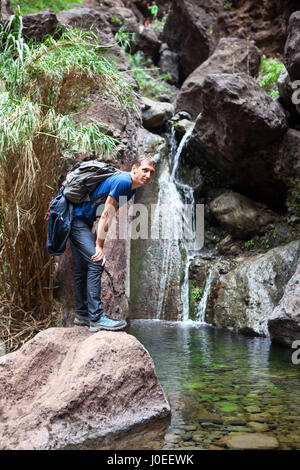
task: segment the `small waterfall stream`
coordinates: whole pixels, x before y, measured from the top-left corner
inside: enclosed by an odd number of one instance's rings
[[[192,187],[179,180],[177,175],[181,156],[183,150],[192,135],[195,124],[194,122],[188,129],[182,138],[178,146],[176,141],[174,124],[172,125],[170,135],[169,133],[170,145],[170,149],[169,158],[171,170],[170,184],[174,184],[182,202],[182,206],[189,204],[192,208],[193,215],[195,212],[195,206],[194,191]],[[197,250],[195,250],[186,244],[183,237],[183,246],[186,256],[183,283],[181,293],[181,297],[183,309],[182,320],[187,322],[189,319],[189,268],[196,255],[195,253],[199,254]],[[199,307],[199,311],[197,316],[198,321],[204,322],[204,318],[206,302],[203,295],[202,302],[200,302],[201,306],[201,312]],[[208,293],[208,289],[205,289],[206,299],[207,301]],[[208,281],[206,287],[209,288]]]
[[[186,321],[190,320],[189,289],[189,270],[191,264],[200,251],[199,245],[196,234],[198,225],[196,222],[199,206],[195,203],[193,187],[181,180],[180,175],[180,168],[182,152],[193,133],[194,123],[190,126],[178,144],[176,140],[174,124],[166,136],[168,146],[162,154],[157,169],[157,179],[153,181],[153,186],[145,189],[139,201],[151,208],[151,236],[147,239],[135,239],[131,241],[130,292],[130,312],[131,318],[153,318],[163,320],[175,320]],[[143,152],[148,150],[145,142]]]

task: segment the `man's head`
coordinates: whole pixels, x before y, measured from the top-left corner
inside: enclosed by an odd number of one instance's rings
[[[133,164],[130,174],[132,179],[132,189],[138,188],[146,184],[151,180],[153,175],[155,171],[155,160],[151,156],[147,155],[141,155],[136,158]]]

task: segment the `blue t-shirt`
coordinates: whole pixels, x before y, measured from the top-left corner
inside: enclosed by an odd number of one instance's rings
[[[118,172],[102,182],[91,192],[90,197],[98,200],[85,202],[78,204],[74,204],[73,215],[82,219],[90,224],[98,217],[100,217],[104,208],[104,204],[108,196],[112,196],[118,202],[120,206],[129,200],[135,193],[137,189],[131,190],[132,180],[130,174],[126,172]]]

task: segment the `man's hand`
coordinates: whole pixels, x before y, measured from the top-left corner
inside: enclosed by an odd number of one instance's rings
[[[104,256],[103,248],[100,247],[96,245],[96,253],[90,258],[94,261],[101,261],[102,259],[102,265],[103,267],[106,261],[105,254]]]
[[[105,238],[112,220],[116,213],[118,209],[118,203],[112,196],[108,196],[105,205],[103,212],[98,222],[96,234],[96,253],[90,258],[94,261],[102,261],[102,266],[104,266],[106,260],[104,254],[103,249]]]

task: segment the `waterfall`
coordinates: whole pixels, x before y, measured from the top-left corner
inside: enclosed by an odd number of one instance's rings
[[[205,323],[205,315],[207,304],[208,296],[210,292],[211,284],[214,277],[214,275],[216,271],[214,267],[213,266],[210,270],[209,274],[207,277],[204,291],[201,299],[198,306],[197,317],[197,321],[201,323]]]
[[[130,312],[131,318],[154,318],[164,320],[189,320],[189,274],[190,264],[199,253],[194,229],[196,220],[195,214],[191,216],[196,206],[192,187],[180,180],[178,173],[182,152],[192,134],[194,127],[194,123],[187,131],[177,146],[174,125],[167,136],[169,151],[167,157],[167,147],[165,147],[164,154],[165,158],[161,158],[157,167],[157,177],[152,184],[145,188],[138,201],[151,208],[151,236],[146,239],[138,238],[131,241],[130,290]],[[144,138],[143,151],[147,152],[148,147]]]
[[[165,166],[159,178],[159,190],[156,208],[153,219],[153,228],[161,234],[161,209],[168,200],[169,215],[163,219],[165,224],[163,231],[165,240],[162,234],[159,245],[160,251],[160,266],[157,270],[157,279],[156,284],[159,285],[157,304],[157,318],[162,318],[165,308],[170,289],[170,282],[176,266],[178,265],[178,259],[177,257],[180,253],[179,241],[176,237],[174,232],[178,223],[176,219],[178,219],[183,210],[183,204],[174,183],[170,178],[169,168]]]
[[[194,213],[195,205],[194,192],[192,187],[179,181],[176,175],[179,165],[182,151],[187,144],[194,130],[195,122],[188,129],[182,138],[177,148],[174,125],[172,125],[170,136],[170,152],[169,157],[171,168],[170,184],[174,184],[178,193],[181,194],[182,207],[186,204],[190,204]],[[187,322],[189,319],[189,268],[195,256],[194,251],[184,243],[183,244],[186,256],[183,285],[182,283],[181,297],[183,309],[182,320]],[[202,316],[200,321],[203,321]]]

